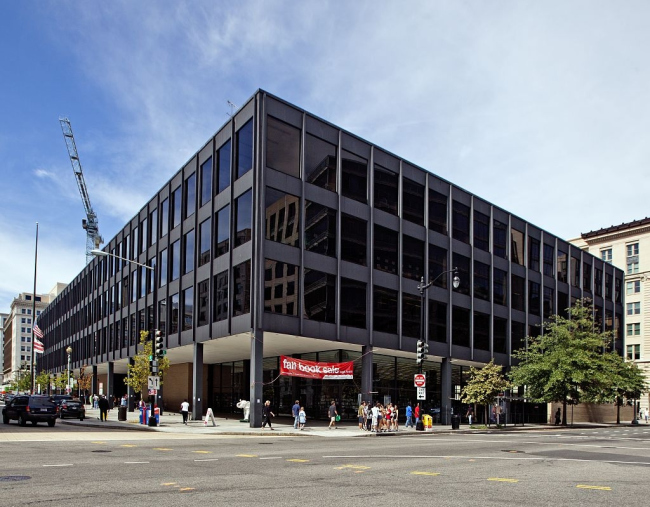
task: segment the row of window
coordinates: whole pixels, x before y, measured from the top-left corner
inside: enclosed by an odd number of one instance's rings
[[[626,349],[626,356],[628,360],[640,360],[641,358],[641,347],[638,343],[634,345],[627,345]]]
[[[627,244],[626,247],[626,274],[630,275],[639,273],[639,242]],[[605,248],[601,250],[601,259],[610,263],[612,262],[612,248]]]

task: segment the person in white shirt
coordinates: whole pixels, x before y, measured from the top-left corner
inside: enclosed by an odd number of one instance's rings
[[[181,404],[181,412],[183,419],[183,424],[187,425],[189,408],[189,404],[186,398]]]

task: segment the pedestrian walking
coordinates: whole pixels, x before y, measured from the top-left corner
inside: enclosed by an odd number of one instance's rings
[[[93,407],[95,410],[99,408],[98,404],[99,398],[100,397],[96,394],[94,394],[93,397]]]
[[[125,407],[127,406],[128,398],[126,393],[121,399],[120,404],[120,406]]]
[[[304,407],[300,407],[299,414],[299,424],[300,430],[303,430],[305,426],[306,422],[306,413],[304,409]]]
[[[299,400],[296,400],[294,405],[292,407],[292,414],[294,418],[294,429],[297,429],[299,425],[299,416],[300,408]]]
[[[420,416],[420,405],[421,404],[417,403],[415,408],[414,411],[415,421],[417,427],[417,423],[418,424]]]
[[[270,430],[274,430],[274,428],[272,428],[271,420],[274,415],[274,414],[271,409],[270,402],[271,401],[267,400],[263,408],[263,418],[262,429],[266,427],[267,423],[269,426]]]
[[[100,421],[104,421],[103,422],[107,421],[107,413],[109,409],[109,402],[105,396],[102,396],[98,401],[98,407],[100,411]]]
[[[365,409],[366,403],[367,402],[363,401],[358,410],[358,415],[359,429],[362,430],[365,428]]]
[[[555,425],[560,425],[561,421],[561,408],[558,408],[555,414]]]
[[[647,407],[644,414],[645,418],[646,425],[648,423],[650,415],[650,411]]]
[[[338,413],[336,409],[336,405],[334,400],[332,400],[330,406],[328,410],[329,418],[330,416],[330,422],[328,428],[328,429],[332,429],[332,426],[335,430],[336,428],[336,419],[338,415]]]
[[[189,406],[187,399],[183,399],[185,400],[181,403],[180,409],[184,425],[187,425],[188,420]]]
[[[467,414],[466,415],[468,419],[469,425],[472,425],[473,419],[473,409],[471,405],[470,405],[467,410]]]
[[[413,427],[413,423],[412,418],[413,414],[413,410],[410,402],[409,402],[406,408],[406,420],[405,427]]]

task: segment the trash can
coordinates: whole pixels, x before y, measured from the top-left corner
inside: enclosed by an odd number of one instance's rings
[[[125,406],[121,406],[119,407],[118,408],[118,421],[126,421],[127,419],[127,407]]]
[[[429,415],[425,414],[424,416],[423,414],[422,420],[425,432],[426,431],[432,431],[432,417]]]
[[[451,418],[451,422],[452,430],[456,430],[459,429],[460,425],[460,416],[456,415],[453,415]]]

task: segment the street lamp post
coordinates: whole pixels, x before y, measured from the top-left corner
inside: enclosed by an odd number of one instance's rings
[[[73,350],[71,346],[67,346],[66,350],[68,362],[67,373],[67,394],[72,394],[71,377],[71,371],[70,373],[71,365],[71,358],[72,350]]]
[[[423,348],[421,357],[418,345],[418,372],[422,374],[425,354],[428,349],[428,337],[425,332],[425,291],[429,288],[440,278],[444,275],[451,273],[455,273],[452,280],[453,287],[457,289],[460,284],[460,279],[458,275],[458,268],[454,267],[453,269],[441,272],[436,277],[425,284],[423,276],[417,288],[420,293],[421,298],[420,317],[420,339],[418,343]],[[424,408],[424,403],[422,403],[420,414],[423,414]],[[443,392],[441,396],[445,396]]]
[[[158,323],[157,282],[158,284],[155,267],[145,264],[111,253],[96,249],[91,250],[91,252],[94,256],[101,257],[113,257],[121,260],[141,267],[148,270],[152,271],[153,275],[152,291],[153,295],[153,326],[154,330],[158,328]],[[150,422],[155,421],[154,408],[154,404],[155,396],[150,396]],[[152,356],[153,354],[153,338],[152,340]],[[155,425],[155,423],[150,425]]]

